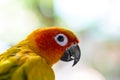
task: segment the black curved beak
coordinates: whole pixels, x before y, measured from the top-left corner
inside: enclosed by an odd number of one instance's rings
[[[72,66],[76,65],[78,62],[80,58],[81,54],[80,48],[79,47],[77,43],[73,43],[70,47],[68,47],[64,53],[64,54],[61,59],[63,61],[68,62],[74,60],[74,62]]]

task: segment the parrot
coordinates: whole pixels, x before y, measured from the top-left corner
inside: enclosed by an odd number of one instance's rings
[[[66,29],[62,27],[54,26],[50,27],[47,27],[36,29],[32,32],[23,40],[22,40],[11,47],[1,54],[0,55],[0,80],[55,80],[55,74],[53,69],[52,68],[53,65],[60,60],[66,62],[73,61],[73,65],[72,66],[76,65],[79,61],[81,56],[81,51],[79,45],[79,40],[75,34],[70,30]]]

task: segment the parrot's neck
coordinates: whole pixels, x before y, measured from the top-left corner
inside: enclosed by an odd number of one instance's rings
[[[19,45],[23,45],[28,47],[26,48],[28,48],[32,51],[33,51],[35,55],[38,55],[45,59],[49,66],[53,66],[53,63],[54,65],[56,61],[54,61],[55,59],[56,58],[52,59],[54,58],[49,56],[51,55],[46,55],[46,51],[47,51],[48,54],[48,51],[47,50],[43,50],[38,49],[38,47],[33,44],[35,43],[32,43],[27,40],[24,40],[20,42]]]

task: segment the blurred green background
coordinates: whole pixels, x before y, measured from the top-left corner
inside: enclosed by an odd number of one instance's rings
[[[1,53],[11,46],[15,44],[26,37],[29,33],[35,29],[43,27],[58,26],[64,27],[69,29],[76,33],[80,40],[80,45],[82,54],[80,62],[74,67],[71,67],[72,63],[64,63],[60,61],[55,65],[53,67],[55,71],[56,75],[56,80],[67,80],[65,79],[74,80],[120,80],[120,1],[118,0],[0,0],[0,51]]]

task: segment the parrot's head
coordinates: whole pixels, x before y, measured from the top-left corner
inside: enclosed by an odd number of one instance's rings
[[[41,56],[44,57],[48,64],[52,66],[55,63],[59,60],[61,59],[62,61],[66,61],[66,62],[74,60],[73,66],[79,61],[81,54],[80,49],[78,45],[79,41],[78,39],[72,31],[62,28],[58,27],[48,27],[46,28],[38,29],[32,32],[27,38],[29,42],[31,45],[31,46],[36,53]]]

